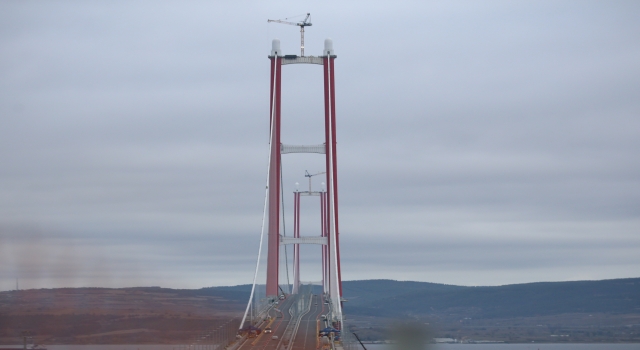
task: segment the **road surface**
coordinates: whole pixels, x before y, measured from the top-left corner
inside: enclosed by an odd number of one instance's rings
[[[297,332],[294,337],[293,346],[288,349],[293,350],[311,350],[316,349],[320,346],[317,335],[319,328],[324,328],[322,321],[320,316],[328,310],[320,295],[303,294],[298,296],[290,296],[286,299],[281,301],[277,308],[273,308],[269,313],[271,320],[265,322],[258,327],[264,330],[261,334],[254,338],[247,339],[237,350],[276,350],[279,344],[282,349],[284,348],[283,336],[285,331],[288,326],[295,327],[295,324],[291,324],[292,319],[288,309],[297,302],[299,298],[311,298],[311,303],[308,312],[302,316],[297,327]],[[272,333],[265,333],[264,329],[269,326],[272,330]]]

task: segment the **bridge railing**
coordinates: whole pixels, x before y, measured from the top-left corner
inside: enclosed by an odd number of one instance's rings
[[[221,350],[223,349],[234,340],[241,320],[240,318],[232,318],[225,322],[214,326],[210,330],[206,331],[198,332],[188,344],[180,345],[174,347],[174,350]]]
[[[344,350],[363,350],[361,346],[355,337],[349,330],[348,325],[344,324],[344,321],[343,324],[343,328],[341,336],[341,340],[342,346]]]

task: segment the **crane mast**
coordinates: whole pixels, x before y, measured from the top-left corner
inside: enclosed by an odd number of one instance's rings
[[[298,26],[300,27],[301,39],[301,57],[304,57],[304,28],[307,26],[312,26],[312,23],[309,22],[310,14],[311,13],[307,13],[305,19],[302,21],[296,23],[282,20],[268,20],[268,22],[271,22],[285,24]]]
[[[326,174],[326,172],[319,172],[314,174],[310,174],[306,169],[305,172],[305,177],[308,177],[309,179],[309,193],[313,192],[312,191],[311,179],[314,175],[315,176],[323,174]],[[324,181],[323,184],[324,186]]]

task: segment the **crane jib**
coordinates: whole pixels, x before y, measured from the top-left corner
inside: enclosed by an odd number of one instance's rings
[[[302,21],[296,23],[283,20],[268,20],[269,24],[271,22],[298,26],[300,27],[301,37],[301,57],[304,57],[304,27],[307,26],[312,26],[312,23],[309,22],[310,14],[311,13],[307,13],[305,19]]]

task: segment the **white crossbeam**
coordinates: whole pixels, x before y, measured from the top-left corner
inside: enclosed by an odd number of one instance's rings
[[[296,153],[311,153],[326,154],[326,149],[325,144],[313,145],[291,145],[281,144],[281,154]]]
[[[315,191],[301,191],[299,192],[301,196],[320,196],[320,195],[325,192]]]
[[[327,237],[315,236],[310,236],[297,238],[280,236],[280,245],[295,244],[312,244],[327,245],[328,243]]]
[[[302,57],[298,56],[293,57],[289,57],[289,55],[285,55],[281,60],[281,64],[283,65],[292,64],[314,64],[323,65],[324,63],[323,57],[311,56],[306,56]]]

